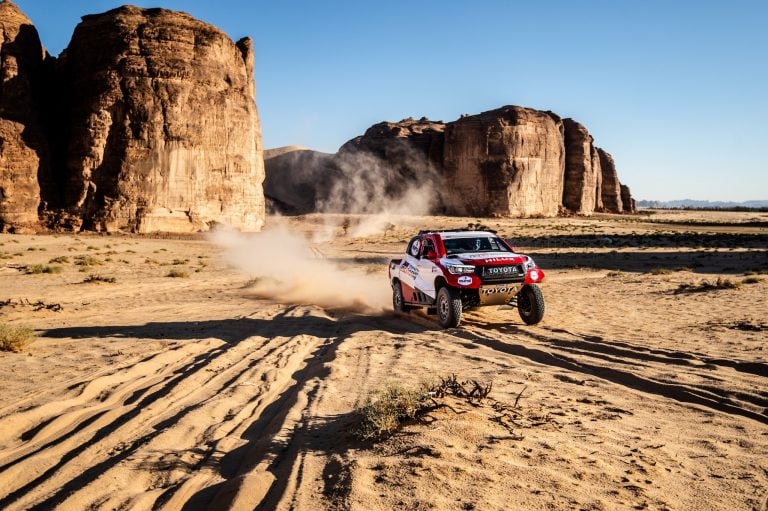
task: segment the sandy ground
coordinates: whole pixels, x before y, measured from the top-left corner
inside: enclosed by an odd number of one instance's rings
[[[112,235],[0,235],[0,322],[34,327],[37,337],[24,354],[0,352],[0,509],[298,509],[591,509],[768,510],[768,252],[768,215],[756,213],[655,213],[640,216],[512,220],[484,219],[545,268],[546,319],[539,325],[527,328],[514,310],[483,309],[467,313],[460,329],[440,330],[426,314],[399,315],[369,307],[318,306],[310,295],[286,304],[253,289],[258,282],[221,258],[224,249],[201,238],[170,239]],[[421,380],[454,373],[460,378],[494,382],[490,397],[476,406],[454,399],[382,443],[361,442],[351,435],[357,421],[354,411],[372,391],[392,381],[416,386]],[[349,295],[343,274],[365,276],[387,301],[386,260],[399,254],[417,228],[463,226],[477,219],[425,218],[397,219],[383,235],[357,239],[341,237],[313,245],[312,253],[337,266],[335,294]],[[751,271],[757,282],[732,288],[677,294],[680,287],[722,278],[741,283]],[[287,220],[293,231],[311,235],[330,218],[311,216]],[[43,264],[65,255],[61,274],[25,274],[24,265]],[[115,278],[115,282],[83,283],[90,274]],[[77,256],[91,256],[99,265],[79,266]],[[187,273],[187,277],[167,277],[171,270]]]

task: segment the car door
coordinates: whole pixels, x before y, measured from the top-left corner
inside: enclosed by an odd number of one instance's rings
[[[434,241],[431,236],[424,236],[422,239],[420,256],[417,265],[418,271],[418,275],[416,279],[416,285],[417,289],[434,299],[436,297],[435,284],[436,275],[439,275],[439,270],[434,261],[437,253]],[[432,257],[428,257],[430,254]]]
[[[417,285],[419,257],[420,258],[422,241],[420,236],[412,239],[407,248],[405,256],[400,266],[399,277],[402,284],[403,293],[406,301],[413,301],[413,292]]]

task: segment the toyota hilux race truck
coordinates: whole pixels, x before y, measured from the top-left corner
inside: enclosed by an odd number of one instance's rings
[[[393,292],[393,308],[399,312],[406,312],[415,307],[427,307],[428,311],[437,314],[438,322],[443,328],[455,327],[459,325],[463,311],[476,307],[509,305],[517,308],[521,318],[528,326],[542,321],[545,309],[543,295],[538,285],[544,278],[544,273],[529,256],[516,253],[515,249],[493,231],[453,230],[421,231],[409,241],[404,258],[391,260],[389,267],[389,277]]]

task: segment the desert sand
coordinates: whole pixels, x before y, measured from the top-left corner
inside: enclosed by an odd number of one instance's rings
[[[476,218],[410,217],[391,219],[383,234],[351,237],[362,217],[351,217],[342,229],[337,216],[317,215],[270,220],[311,243],[255,236],[224,238],[79,234],[0,235],[0,322],[34,327],[37,339],[22,353],[0,352],[0,509],[152,509],[175,510],[214,509],[572,509],[767,510],[768,499],[768,213],[653,212],[635,216],[541,219],[479,219],[535,259],[548,275],[543,287],[548,310],[541,325],[526,327],[514,310],[481,309],[467,313],[460,329],[441,330],[424,312],[396,315],[391,311],[386,262],[402,252],[409,237],[420,228],[463,227]],[[449,375],[494,383],[489,398],[474,404],[454,398],[380,443],[356,439],[356,409],[370,393],[391,381],[416,386],[423,380]],[[25,268],[35,264],[61,266],[61,273],[27,274]],[[698,287],[719,277],[741,285],[727,290]],[[83,282],[93,274],[115,282]]]

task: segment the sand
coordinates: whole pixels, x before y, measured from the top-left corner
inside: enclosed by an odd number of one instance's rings
[[[312,255],[333,263],[337,290],[339,306],[294,292],[289,303],[281,303],[281,291],[232,264],[224,249],[202,237],[146,237],[115,235],[0,235],[0,322],[34,327],[37,338],[24,353],[0,352],[0,509],[297,509],[687,509],[768,510],[768,273],[768,231],[766,213],[656,213],[639,216],[510,220],[481,219],[533,257],[548,274],[543,289],[548,309],[541,325],[525,327],[515,310],[481,309],[467,313],[460,329],[441,330],[424,312],[396,315],[380,302],[389,298],[385,265],[420,227],[460,227],[478,219],[426,217],[396,219],[384,234],[356,239],[342,236],[312,245]],[[488,399],[473,404],[454,398],[382,442],[364,442],[353,436],[357,408],[370,393],[391,381],[416,386],[421,380],[448,375],[494,383]],[[310,235],[334,217],[314,215],[286,219],[290,231]],[[362,302],[350,299],[344,276],[379,287]],[[678,292],[719,278],[741,283],[737,288]],[[61,274],[25,274],[24,265],[61,265]],[[77,256],[92,256],[100,265],[75,265]],[[115,282],[82,282],[90,275],[115,278]],[[48,263],[61,255],[69,262]],[[187,277],[168,277],[172,269]]]

